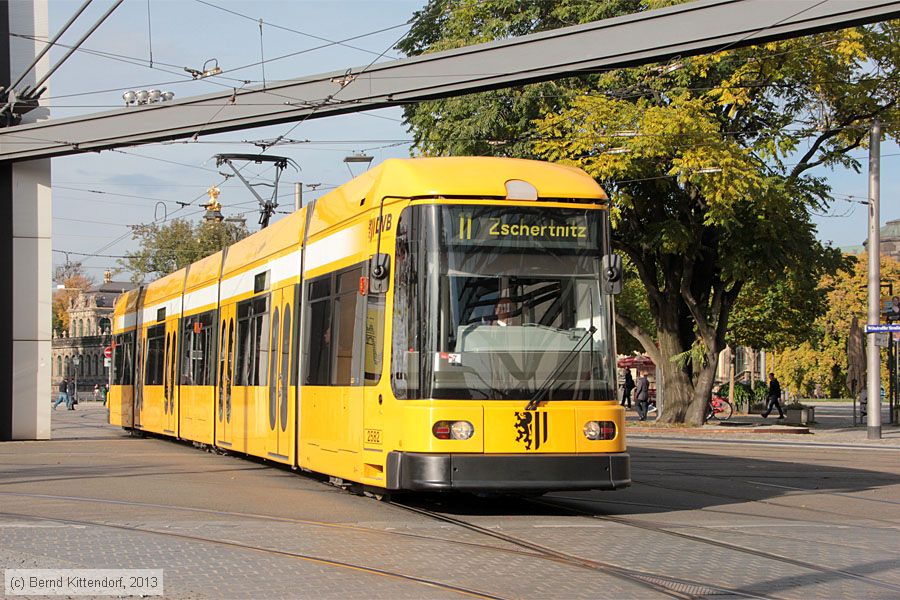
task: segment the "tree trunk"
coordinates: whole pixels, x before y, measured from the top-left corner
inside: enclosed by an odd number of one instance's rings
[[[665,383],[665,399],[659,421],[673,424],[682,423],[698,427],[703,423],[707,404],[711,394],[717,365],[718,352],[706,352],[706,365],[695,372],[696,365],[688,364],[683,367],[673,362],[671,358],[690,350],[692,344],[683,341],[677,327],[673,326],[677,319],[677,306],[669,306],[659,315],[658,338],[660,359],[657,363],[657,378],[662,377]]]

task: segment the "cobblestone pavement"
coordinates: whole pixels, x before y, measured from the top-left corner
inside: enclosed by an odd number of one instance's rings
[[[636,437],[631,444],[634,486],[619,492],[556,493],[535,500],[465,496],[414,496],[397,499],[399,506],[352,495],[311,478],[251,460],[212,454],[173,441],[135,438],[105,424],[105,409],[85,402],[75,411],[53,412],[54,441],[0,443],[0,568],[163,568],[167,598],[453,598],[664,598],[669,597],[900,598],[900,452],[888,444],[874,451],[816,443],[766,444],[715,439]],[[407,510],[405,506],[430,510],[489,530],[503,539]],[[557,552],[555,561],[541,555],[541,547]]]

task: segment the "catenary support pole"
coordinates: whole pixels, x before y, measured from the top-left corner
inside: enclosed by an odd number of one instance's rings
[[[51,309],[52,287],[50,159],[0,163],[0,440],[48,439],[50,434],[51,362]],[[0,80],[9,81],[12,73],[20,73],[31,63],[42,48],[48,32],[48,0],[21,2],[0,0],[0,56]],[[35,79],[42,76],[49,66],[49,57],[45,55],[21,82],[33,86]],[[41,107],[24,115],[23,123],[35,123],[48,117],[47,108]],[[30,39],[12,37],[9,32],[24,34]]]
[[[302,207],[302,183],[296,182],[294,185],[294,211],[299,211]]]
[[[880,175],[880,150],[881,128],[880,122],[877,118],[873,121],[870,134],[868,199],[869,215],[868,228],[868,324],[876,324],[880,322],[880,195],[879,183]],[[881,439],[880,390],[881,386],[880,349],[877,345],[875,335],[870,333],[867,337],[867,439]]]

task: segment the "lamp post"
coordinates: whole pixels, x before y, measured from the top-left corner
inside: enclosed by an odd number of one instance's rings
[[[871,126],[869,149],[869,186],[868,254],[868,324],[880,324],[880,231],[879,227],[880,217],[880,149],[881,129],[880,120],[876,117]],[[880,390],[880,350],[872,333],[867,338],[867,439],[881,439]]]

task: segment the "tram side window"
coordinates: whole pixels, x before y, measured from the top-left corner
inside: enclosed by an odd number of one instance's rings
[[[309,319],[305,343],[305,355],[304,384],[311,385],[353,386],[362,384],[362,348],[360,336],[363,327],[360,301],[359,284],[363,271],[361,265],[341,272],[329,274],[310,281],[308,285],[308,309]]]
[[[269,347],[269,315],[268,311],[269,295],[248,300],[237,305],[237,358],[235,384],[241,386],[256,386],[265,385],[268,369]]]
[[[185,318],[182,325],[183,337],[181,350],[182,354],[181,385],[200,385],[211,386],[215,384],[215,371],[214,367],[215,357],[216,327],[215,310]]]
[[[359,283],[362,272],[361,268],[356,268],[338,275],[338,288],[334,312],[337,329],[336,336],[334,371],[332,379],[333,385],[359,385],[361,382],[356,372],[354,358],[359,355],[359,351],[354,348],[358,300],[360,296],[359,291]]]
[[[364,376],[366,385],[376,385],[380,379],[383,365],[384,341],[385,293],[369,293],[367,300],[365,323],[365,371]]]
[[[163,385],[164,381],[165,353],[166,340],[165,327],[164,323],[148,329],[147,338],[147,346],[148,350],[145,365],[146,368],[144,385]]]
[[[112,379],[113,385],[117,385],[128,386],[133,385],[133,372],[134,366],[133,357],[135,333],[130,332],[115,336],[114,347],[113,351],[114,355],[112,363],[113,367]]]
[[[329,385],[331,378],[331,350],[332,334],[331,319],[332,297],[332,275],[330,274],[312,281],[308,285],[309,313],[309,325],[306,336],[306,346],[305,385]]]
[[[413,241],[409,233],[411,213],[407,210],[400,215],[397,225],[394,276],[394,295],[391,364],[391,383],[393,391],[398,399],[416,398],[418,393],[418,381],[411,372],[410,363],[418,348],[418,340],[413,329],[416,322],[418,305],[416,291],[418,274],[416,262],[410,257],[410,248]]]

